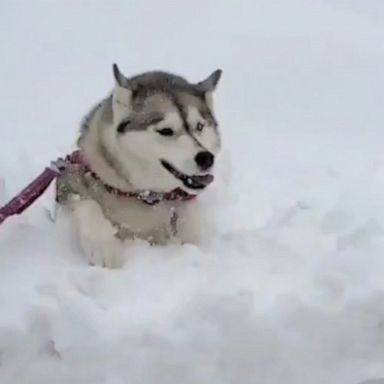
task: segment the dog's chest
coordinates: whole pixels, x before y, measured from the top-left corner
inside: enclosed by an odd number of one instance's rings
[[[105,195],[103,199],[102,206],[105,216],[115,224],[120,226],[133,236],[147,239],[152,238],[154,242],[161,243],[165,242],[172,234],[172,228],[176,213],[175,209],[170,205],[164,202],[154,205],[149,205],[132,198],[118,197],[111,195]]]

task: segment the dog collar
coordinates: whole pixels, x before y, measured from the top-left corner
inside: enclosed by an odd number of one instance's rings
[[[195,199],[197,195],[188,193],[180,188],[177,188],[169,192],[158,192],[149,190],[135,191],[124,191],[118,188],[105,183],[90,167],[88,163],[85,160],[81,151],[75,151],[68,160],[72,165],[80,165],[84,167],[86,174],[101,183],[107,192],[121,198],[134,198],[148,205],[155,205],[163,201],[187,201]]]
[[[163,201],[188,201],[196,198],[197,195],[190,194],[180,188],[177,188],[169,192],[157,192],[149,190],[135,191],[124,191],[120,189],[105,183],[100,178],[97,174],[88,168],[86,172],[94,179],[101,182],[106,191],[118,197],[127,198],[135,198],[140,201],[148,205],[155,205]]]

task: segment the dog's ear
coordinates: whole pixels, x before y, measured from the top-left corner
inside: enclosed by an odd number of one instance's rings
[[[222,69],[218,69],[215,71],[204,80],[196,84],[197,89],[202,92],[205,93],[213,92],[215,90],[220,79],[222,74]]]
[[[120,71],[117,64],[115,62],[113,65],[113,73],[117,84],[122,87],[130,89],[129,88],[129,81]]]
[[[205,96],[204,97],[204,98],[207,105],[210,110],[213,111],[213,99],[212,95],[217,86],[222,74],[222,71],[223,70],[219,69],[215,71],[209,76],[204,80],[196,84],[196,89]]]
[[[113,117],[115,125],[119,124],[122,120],[128,116],[132,109],[132,91],[130,87],[129,79],[124,76],[120,71],[117,64],[113,64],[113,71],[114,77],[116,81],[115,87],[113,93]]]

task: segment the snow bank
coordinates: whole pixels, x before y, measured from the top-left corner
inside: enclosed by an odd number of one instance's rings
[[[219,66],[225,70],[217,102],[225,146],[223,168],[230,181],[205,196],[207,205],[217,209],[217,234],[199,248],[193,246],[152,248],[140,242],[127,252],[125,269],[112,271],[86,266],[69,223],[52,223],[52,189],[27,214],[10,220],[0,228],[0,384],[154,384],[230,384],[335,384],[382,383],[384,375],[384,195],[383,120],[384,56],[382,51],[384,8],[380,1],[263,0],[171,2],[146,1],[134,2],[62,2],[4,3],[0,5],[0,41],[5,56],[1,62],[1,102],[0,202],[6,201],[40,171],[49,160],[71,150],[80,116],[111,87],[111,63],[117,61],[126,73],[155,68],[169,69],[198,80]]]

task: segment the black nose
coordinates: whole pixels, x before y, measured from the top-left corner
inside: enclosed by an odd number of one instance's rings
[[[195,161],[199,167],[203,170],[206,170],[212,166],[214,162],[214,155],[207,151],[200,151],[195,157]]]

